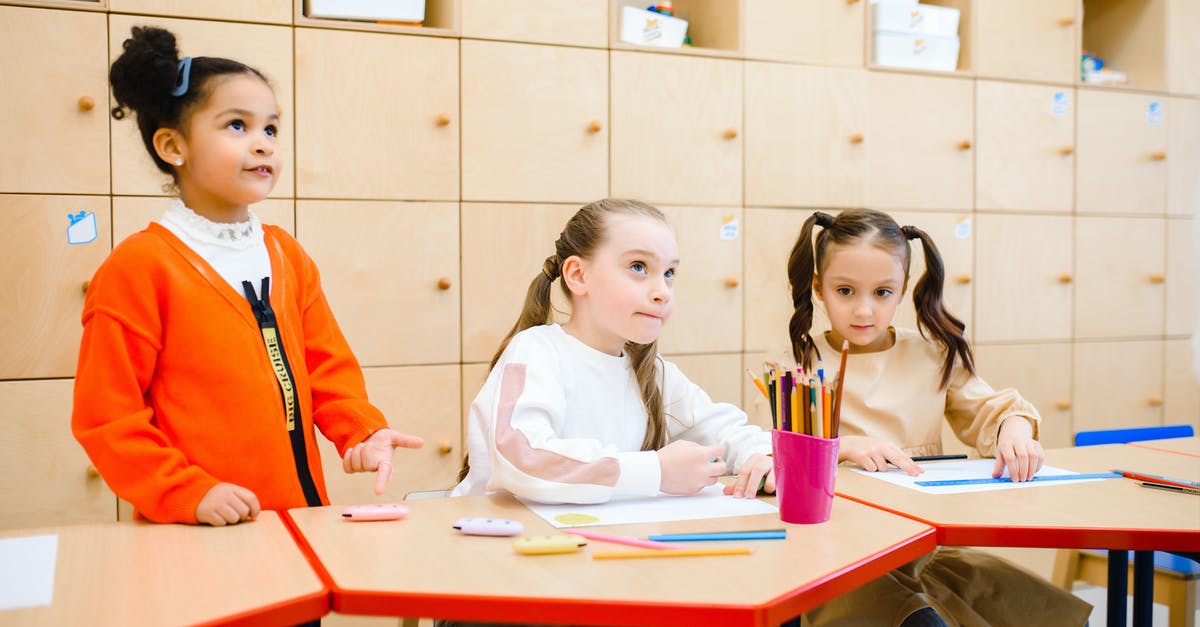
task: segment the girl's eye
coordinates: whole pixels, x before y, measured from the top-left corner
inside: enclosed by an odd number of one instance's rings
[[[673,280],[676,274],[676,269],[669,269],[664,273],[664,277],[669,281]]]
[[[271,137],[277,137],[278,133],[277,127],[274,125],[268,125],[265,129],[266,134]]]
[[[634,262],[630,265],[630,269],[634,272],[638,274],[645,274],[646,270],[644,263],[640,262]]]
[[[876,290],[876,295],[882,298],[889,297],[894,292],[890,289],[883,288]]]
[[[852,294],[852,289],[847,287],[840,287],[836,290],[839,295],[848,296]]]
[[[239,132],[245,130],[245,125],[243,121],[239,119],[231,120],[226,127]]]

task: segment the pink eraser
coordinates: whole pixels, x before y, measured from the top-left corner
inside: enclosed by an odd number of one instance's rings
[[[346,507],[342,512],[342,517],[350,521],[371,521],[394,520],[405,518],[409,512],[408,507],[396,504],[367,504]]]

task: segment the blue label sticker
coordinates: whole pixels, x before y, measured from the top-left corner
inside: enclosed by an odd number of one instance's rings
[[[1068,114],[1070,107],[1070,100],[1068,94],[1064,91],[1055,91],[1053,95],[1052,106],[1052,114],[1055,116],[1062,116]]]
[[[723,216],[720,232],[720,240],[735,240],[738,236],[739,224],[737,218],[734,216]]]
[[[1164,118],[1164,107],[1161,101],[1153,101],[1149,103],[1147,111],[1147,122],[1151,125],[1161,125]]]
[[[957,239],[968,239],[971,234],[971,217],[963,217],[956,223],[954,232]]]
[[[67,240],[69,244],[87,244],[97,239],[98,231],[95,213],[90,211],[82,211],[75,214],[66,214],[69,220],[69,224],[67,228]]]

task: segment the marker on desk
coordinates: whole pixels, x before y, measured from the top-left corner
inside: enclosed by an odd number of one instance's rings
[[[710,541],[745,540],[755,540],[786,539],[786,529],[771,529],[767,530],[695,533],[664,534],[647,536],[648,540],[663,542]]]
[[[1144,487],[1182,493],[1196,495],[1200,495],[1200,489],[1180,487],[1173,485],[1144,481],[1140,484]]]

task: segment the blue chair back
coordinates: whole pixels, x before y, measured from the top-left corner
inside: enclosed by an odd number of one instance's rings
[[[1192,425],[1185,424],[1183,425],[1171,425],[1117,429],[1086,431],[1078,432],[1075,436],[1075,446],[1086,446],[1117,443],[1125,443],[1149,440],[1190,437],[1194,436],[1195,432]]]

